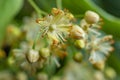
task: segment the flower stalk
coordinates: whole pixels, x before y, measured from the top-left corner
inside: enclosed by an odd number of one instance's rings
[[[48,15],[47,14],[47,13],[39,8],[35,3],[33,0],[28,0],[28,1],[30,4],[35,10],[38,14]]]

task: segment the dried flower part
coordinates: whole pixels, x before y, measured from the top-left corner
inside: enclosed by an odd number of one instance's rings
[[[100,61],[96,63],[93,63],[93,65],[96,69],[101,70],[103,70],[105,65],[105,62],[104,61]]]
[[[40,23],[40,22],[45,20],[45,16],[44,18],[36,19],[36,23]]]
[[[71,26],[70,33],[70,37],[76,39],[83,39],[85,37],[85,33],[82,28],[81,28],[77,25],[73,25],[75,26]]]
[[[50,50],[47,48],[42,48],[40,51],[40,53],[41,57],[46,58],[48,58],[50,55]]]
[[[0,59],[3,58],[7,57],[6,56],[6,53],[2,50],[0,48]]]
[[[40,57],[39,54],[39,52],[35,50],[32,49],[30,50],[29,51],[26,55],[27,58],[29,62],[33,63],[38,61]]]
[[[82,48],[86,47],[85,46],[85,42],[82,38],[81,40],[76,40],[74,44],[76,44],[74,45],[81,49]]]
[[[61,10],[56,8],[53,8],[52,11],[51,11],[53,15],[59,15],[57,14],[61,15],[59,14],[63,15],[65,13]]]
[[[68,54],[66,51],[58,50],[59,51],[54,54],[57,55],[59,58],[64,59]],[[56,51],[57,51],[57,50],[56,49]]]
[[[92,11],[87,11],[85,14],[85,19],[87,23],[92,24],[97,23],[99,20],[99,15],[96,13]]]
[[[51,50],[50,48],[52,55],[53,55],[58,57],[62,59],[64,59],[64,57],[66,57],[68,55],[67,50],[67,48],[65,44],[60,44],[58,45],[51,45]]]
[[[81,62],[83,58],[83,57],[82,53],[75,53],[73,57],[73,59],[77,62]]]

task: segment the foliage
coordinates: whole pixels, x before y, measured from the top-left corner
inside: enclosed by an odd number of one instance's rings
[[[48,78],[51,80],[109,80],[119,80],[120,67],[119,62],[120,60],[118,56],[119,54],[119,41],[120,27],[119,8],[119,4],[118,6],[119,1],[115,1],[114,3],[111,3],[111,0],[106,0],[104,3],[104,0],[77,0],[73,1],[65,0],[25,0],[27,1],[21,0],[1,0],[0,3],[0,48],[1,46],[0,53],[0,68],[0,79],[11,80],[14,78],[17,80],[48,80]],[[114,54],[108,54],[115,49]],[[105,64],[107,57],[108,60],[105,66]],[[106,5],[107,2],[112,5]],[[113,46],[114,40],[115,44]],[[15,73],[15,77],[13,76]]]

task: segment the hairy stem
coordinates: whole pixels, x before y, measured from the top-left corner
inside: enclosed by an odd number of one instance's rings
[[[47,13],[42,10],[37,6],[33,0],[28,0],[28,1],[32,7],[36,10],[37,13],[47,15]]]
[[[56,0],[57,8],[62,9],[62,0]]]
[[[38,34],[37,34],[33,44],[32,49],[35,49],[36,42],[37,42],[41,34],[39,31]]]

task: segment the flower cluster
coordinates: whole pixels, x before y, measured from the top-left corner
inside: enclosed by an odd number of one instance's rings
[[[86,36],[85,35],[85,40],[86,44],[85,49],[90,55],[89,60],[93,65],[99,69],[103,69],[105,61],[106,61],[106,57],[109,56],[109,53],[114,50],[112,46],[110,45],[114,42],[112,38],[112,35],[106,35],[102,32],[100,30],[101,27],[100,22],[101,24],[99,15],[94,12],[90,11],[87,11],[85,14],[85,16],[83,20],[82,20],[80,24],[83,29],[84,29]]]
[[[113,43],[112,36],[110,35],[107,36],[103,34],[104,33],[100,31],[101,26],[100,23],[101,23],[99,15],[92,11],[87,11],[85,14],[84,19],[81,20],[80,24],[77,24],[74,22],[75,20],[74,16],[67,10],[63,10],[65,11],[55,8],[53,8],[51,12],[52,14],[46,16],[42,18],[37,19],[36,22],[29,19],[29,21],[24,25],[22,30],[24,30],[25,34],[25,41],[21,42],[22,46],[21,49],[15,50],[14,48],[14,54],[20,62],[22,62],[21,65],[25,67],[26,65],[27,67],[31,66],[33,66],[29,68],[38,68],[42,67],[46,64],[50,64],[50,61],[52,61],[59,67],[61,66],[59,62],[59,59],[66,59],[64,58],[70,55],[68,50],[70,45],[72,44],[72,48],[73,46],[77,52],[77,54],[73,54],[74,56],[73,55],[74,60],[79,61],[81,62],[83,58],[82,52],[79,50],[84,49],[86,53],[84,53],[89,55],[89,60],[93,65],[99,69],[101,69],[105,66],[104,65],[106,58],[113,49],[114,48],[110,45]]]
[[[42,18],[36,20],[37,23],[39,23],[41,30],[40,30],[42,33],[43,38],[46,34],[50,39],[52,39],[55,44],[57,44],[57,43],[66,41],[65,38],[68,33],[69,35],[68,31],[69,33],[69,29],[72,25],[71,20],[74,19],[74,16],[70,13],[66,11],[65,12],[59,9],[53,8],[51,12],[52,12],[52,15],[47,15],[46,17]]]

